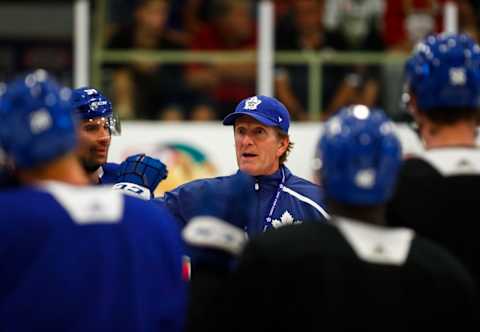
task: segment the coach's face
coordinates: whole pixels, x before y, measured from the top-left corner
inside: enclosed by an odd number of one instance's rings
[[[86,171],[90,173],[94,171],[107,161],[109,147],[111,140],[111,135],[107,119],[99,116],[98,118],[82,120],[80,123],[79,132],[79,143],[77,153]]]
[[[249,116],[242,116],[235,121],[234,132],[237,162],[239,169],[252,176],[265,175],[269,175],[278,170],[280,164],[279,159],[286,150],[288,146],[288,138],[281,138],[273,127],[266,126]]]

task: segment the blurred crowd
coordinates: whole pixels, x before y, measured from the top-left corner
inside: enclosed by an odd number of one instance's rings
[[[442,31],[444,0],[278,0],[275,4],[275,48],[279,51],[377,51],[408,53],[416,42],[429,33]],[[111,75],[110,93],[122,118],[161,120],[211,120],[223,118],[233,107],[236,101],[254,93],[256,78],[255,63],[167,64],[143,61],[104,66]],[[109,22],[107,32],[107,47],[114,49],[222,51],[254,50],[256,46],[256,7],[254,1],[244,0],[110,0]],[[402,68],[398,65],[350,65],[324,64],[322,68],[321,116],[324,120],[337,111],[341,105],[356,103],[381,107],[394,114],[400,98]],[[275,94],[289,109],[294,120],[301,121],[309,120],[308,105],[309,70],[307,65],[277,65],[275,72]],[[473,1],[457,0],[459,15],[459,29],[478,39],[478,5]]]
[[[275,0],[275,47],[277,51],[301,52],[305,51],[344,52],[381,52],[407,55],[418,40],[429,33],[442,31],[445,0]],[[243,62],[177,63],[154,61],[128,61],[123,62],[102,62],[101,86],[114,103],[115,108],[122,119],[171,120],[185,120],[204,121],[221,119],[232,110],[237,101],[256,93],[256,64]],[[254,51],[257,46],[257,1],[251,0],[105,0],[107,5],[106,27],[102,45],[110,50],[173,51]],[[321,66],[321,90],[317,93],[319,100],[312,101],[309,91],[311,79],[308,63],[276,64],[274,80],[275,94],[288,108],[294,121],[305,121],[317,119],[311,112],[317,112],[324,121],[342,105],[356,103],[383,108],[393,118],[400,114],[403,61],[378,64],[340,64],[328,62]],[[19,72],[41,67],[53,72],[65,84],[71,84],[71,69],[73,65],[72,42],[11,40],[7,41],[0,38],[0,66],[3,80],[9,77],[9,71]],[[479,39],[480,3],[472,0],[449,0],[457,4],[459,32],[468,32],[475,40]],[[92,21],[93,40],[97,36],[98,21]],[[97,13],[99,2],[91,1],[93,16]],[[4,59],[3,49],[8,49],[8,59]],[[312,109],[317,103],[320,109]]]

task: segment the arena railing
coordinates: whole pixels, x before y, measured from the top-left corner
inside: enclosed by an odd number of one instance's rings
[[[105,33],[106,0],[99,0],[94,23],[95,36],[92,55],[91,72],[93,85],[102,88],[102,66],[106,64],[119,64],[139,61],[160,62],[165,64],[212,63],[254,63],[256,59],[256,51],[157,51],[133,50],[115,50],[106,48],[104,39]],[[318,51],[276,51],[274,57],[275,65],[308,65],[308,109],[310,120],[318,119],[321,113],[323,79],[322,66],[329,64],[345,65],[360,64],[395,65],[401,65],[405,62],[407,55],[401,53],[379,52],[356,52]]]

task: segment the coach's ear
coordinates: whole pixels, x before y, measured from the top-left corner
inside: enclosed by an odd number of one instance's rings
[[[289,144],[289,137],[287,136],[281,136],[283,137],[279,137],[278,141],[277,156],[279,157],[283,155],[287,149]]]

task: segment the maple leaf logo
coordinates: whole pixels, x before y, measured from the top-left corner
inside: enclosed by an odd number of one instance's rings
[[[289,225],[299,224],[303,222],[299,220],[294,220],[293,216],[286,210],[282,215],[280,219],[274,219],[272,222],[272,224],[273,228],[277,228]]]
[[[246,100],[245,103],[244,109],[252,110],[256,110],[258,106],[262,101],[255,96]]]

